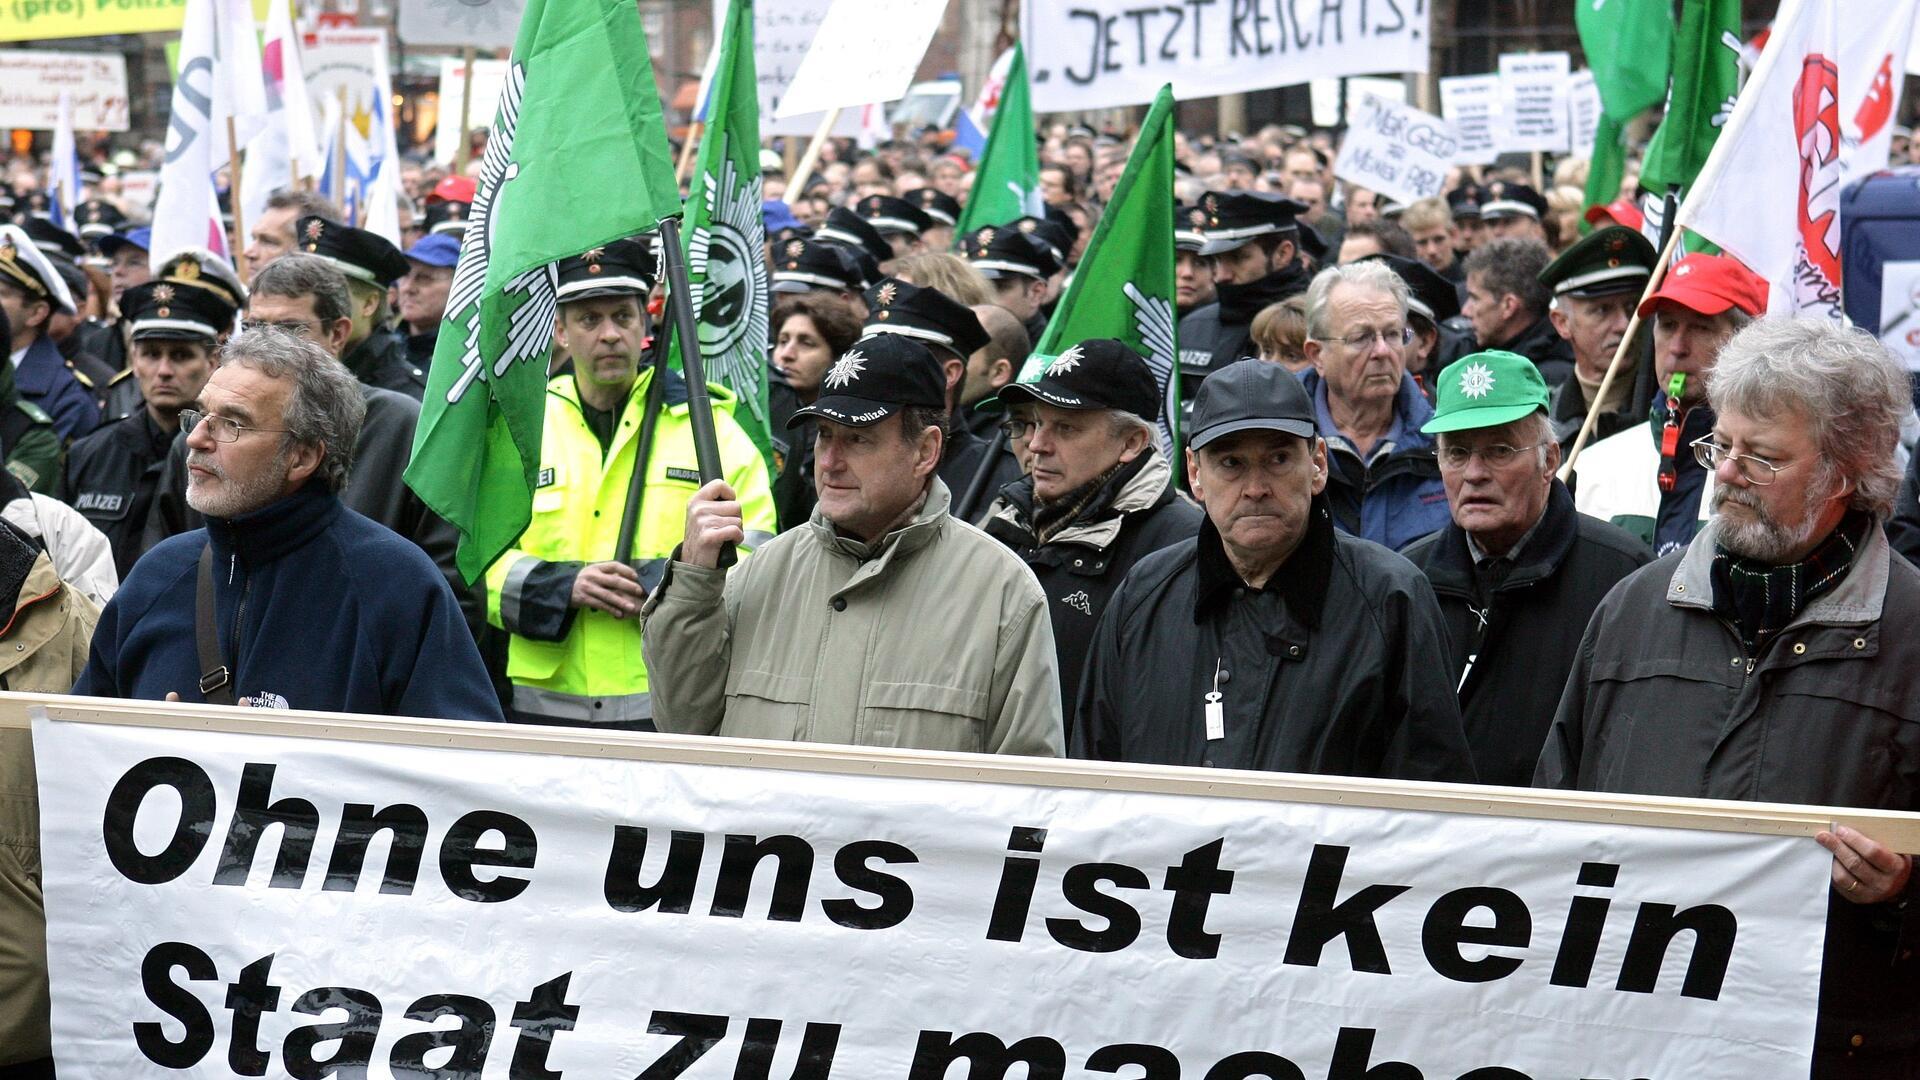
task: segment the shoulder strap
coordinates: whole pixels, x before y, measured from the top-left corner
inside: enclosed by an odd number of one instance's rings
[[[223,663],[218,640],[216,611],[212,571],[212,547],[210,542],[203,550],[198,566],[195,631],[199,663],[203,671],[199,685],[204,698],[210,704],[235,705],[231,670]]]

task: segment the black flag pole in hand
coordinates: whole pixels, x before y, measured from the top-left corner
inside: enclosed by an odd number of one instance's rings
[[[667,282],[668,347],[677,337],[689,399],[689,419],[702,485],[722,477],[722,465],[690,291],[690,280],[680,240],[680,220],[666,217],[659,222],[663,264]],[[664,387],[669,347],[659,349],[648,397],[648,411],[642,422],[641,442],[636,448],[636,467],[632,477],[616,550],[616,561],[630,562],[642,504],[656,416],[664,406]],[[731,545],[721,552],[720,563],[724,568],[734,560]]]

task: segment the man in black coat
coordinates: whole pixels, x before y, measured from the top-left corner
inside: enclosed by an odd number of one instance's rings
[[[345,346],[335,354],[363,384],[404,394],[418,402],[425,396],[426,371],[410,357],[406,338],[387,326],[390,316],[387,291],[413,268],[401,250],[378,234],[338,223],[315,214],[297,221],[295,250],[322,258],[345,276],[351,298],[349,312],[351,327]]]
[[[1438,411],[1422,430],[1437,437],[1437,451],[1452,521],[1447,527],[1407,548],[1404,555],[1425,572],[1438,600],[1452,648],[1447,675],[1457,686],[1463,723],[1482,783],[1528,786],[1589,617],[1614,584],[1652,559],[1646,545],[1616,526],[1577,513],[1568,489],[1555,477],[1561,458],[1547,415],[1548,392],[1534,365],[1516,354],[1482,351],[1445,368],[1438,378]]]
[[[1183,317],[1178,326],[1184,399],[1190,401],[1206,376],[1240,359],[1259,355],[1251,336],[1251,321],[1265,307],[1306,291],[1312,276],[1299,258],[1300,228],[1295,216],[1307,212],[1307,205],[1280,196],[1253,192],[1206,192],[1200,203],[1206,241],[1199,254],[1211,263],[1216,301],[1200,307]]]
[[[1004,487],[982,527],[1021,556],[1046,592],[1059,666],[1064,715],[1071,729],[1072,708],[1094,633],[1116,589],[1133,565],[1148,554],[1196,535],[1202,515],[1197,507],[1173,490],[1166,456],[1155,446],[1160,405],[1157,383],[1144,359],[1118,339],[1096,339],[1074,345],[1055,358],[1036,382],[1005,385],[996,398],[1009,412],[1008,429],[1018,431],[1034,464],[1032,473]]]
[[[1411,563],[1375,544],[1335,533],[1324,495],[1327,463],[1311,403],[1297,378],[1280,365],[1247,359],[1208,377],[1195,400],[1186,474],[1206,513],[1197,538],[1160,550],[1138,563],[1122,583],[1096,633],[1068,740],[1076,757],[1148,763],[1466,782],[1476,777],[1453,693],[1435,658],[1447,655],[1445,634],[1431,588]]]
[[[1465,263],[1468,296],[1462,313],[1471,323],[1478,349],[1498,349],[1520,354],[1535,362],[1549,387],[1554,389],[1572,377],[1574,369],[1573,347],[1557,332],[1549,315],[1551,295],[1540,279],[1553,257],[1540,241],[1524,237],[1509,237],[1488,242],[1473,253]]]

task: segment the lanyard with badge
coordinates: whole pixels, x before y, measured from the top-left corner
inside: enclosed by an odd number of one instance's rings
[[[1660,437],[1660,460],[1657,480],[1659,489],[1664,493],[1672,493],[1677,486],[1677,462],[1681,433],[1681,397],[1686,379],[1685,373],[1677,372],[1670,377],[1667,392],[1667,413]]]
[[[1221,683],[1223,666],[1223,659],[1217,658],[1211,690],[1203,696],[1204,700],[1203,710],[1207,741],[1214,741],[1224,739],[1224,712],[1223,695],[1219,688]]]

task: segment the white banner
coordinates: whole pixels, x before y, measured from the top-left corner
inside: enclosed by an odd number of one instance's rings
[[[1494,163],[1500,151],[1497,142],[1500,119],[1500,80],[1497,73],[1441,78],[1439,84],[1443,116],[1454,125],[1460,141],[1454,164],[1481,165]]]
[[[1350,110],[1354,115],[1335,161],[1335,177],[1372,190],[1400,203],[1407,203],[1440,195],[1459,146],[1457,136],[1448,122],[1407,105],[1366,94]]]
[[[405,46],[472,46],[482,48],[510,48],[514,43],[524,6],[522,0],[403,0],[398,3],[396,35]]]
[[[54,1043],[64,1077],[416,1076],[940,1078],[962,1060],[973,1077],[1086,1075],[1280,1077],[1685,1077],[1689,1080],[1799,1080],[1809,1067],[1831,859],[1810,839],[1133,791],[1109,775],[1106,791],[807,770],[807,759],[777,758],[777,768],[661,763],[65,722],[36,720]]]
[[[811,46],[799,63],[774,114],[778,119],[901,98],[906,93],[945,11],[947,0],[892,0],[880,5],[868,0],[835,0],[816,30]]]
[[[832,0],[781,0],[777,3],[758,3],[754,9],[755,59],[763,139],[778,135],[812,135],[818,128],[824,114],[812,113],[786,117],[776,116],[781,101],[824,22]],[[849,110],[837,122],[832,134],[853,137],[860,133],[859,116]],[[713,24],[715,49],[722,40],[723,22],[728,6],[725,2],[715,2]]]
[[[74,126],[79,131],[127,131],[129,127],[129,99],[124,57],[115,53],[89,53],[46,51],[0,50],[0,127],[51,131],[56,127],[60,94],[64,91],[71,95]]]
[[[433,158],[439,164],[451,166],[457,155],[460,137],[461,106],[466,84],[464,61],[457,57],[441,58],[438,105],[438,121],[435,137]],[[472,77],[473,101],[467,116],[467,128],[489,128],[493,120],[505,82],[509,61],[476,58]]]
[[[1591,157],[1596,143],[1599,123],[1603,115],[1602,101],[1592,71],[1583,69],[1570,77],[1567,83],[1567,98],[1570,153],[1577,156]]]
[[[1568,53],[1530,53],[1526,54],[1504,54],[1499,57],[1502,120],[1497,139],[1501,152],[1567,152],[1569,145],[1567,87],[1570,67]]]
[[[1421,0],[1383,0],[1358,4],[1345,0],[1236,0],[1232,3],[1141,4],[1131,0],[1080,0],[1074,3],[1023,3],[1022,22],[1036,112],[1078,111],[1151,102],[1163,84],[1172,83],[1176,97],[1183,100],[1305,83],[1317,78],[1428,71],[1429,64],[1429,5]]]

